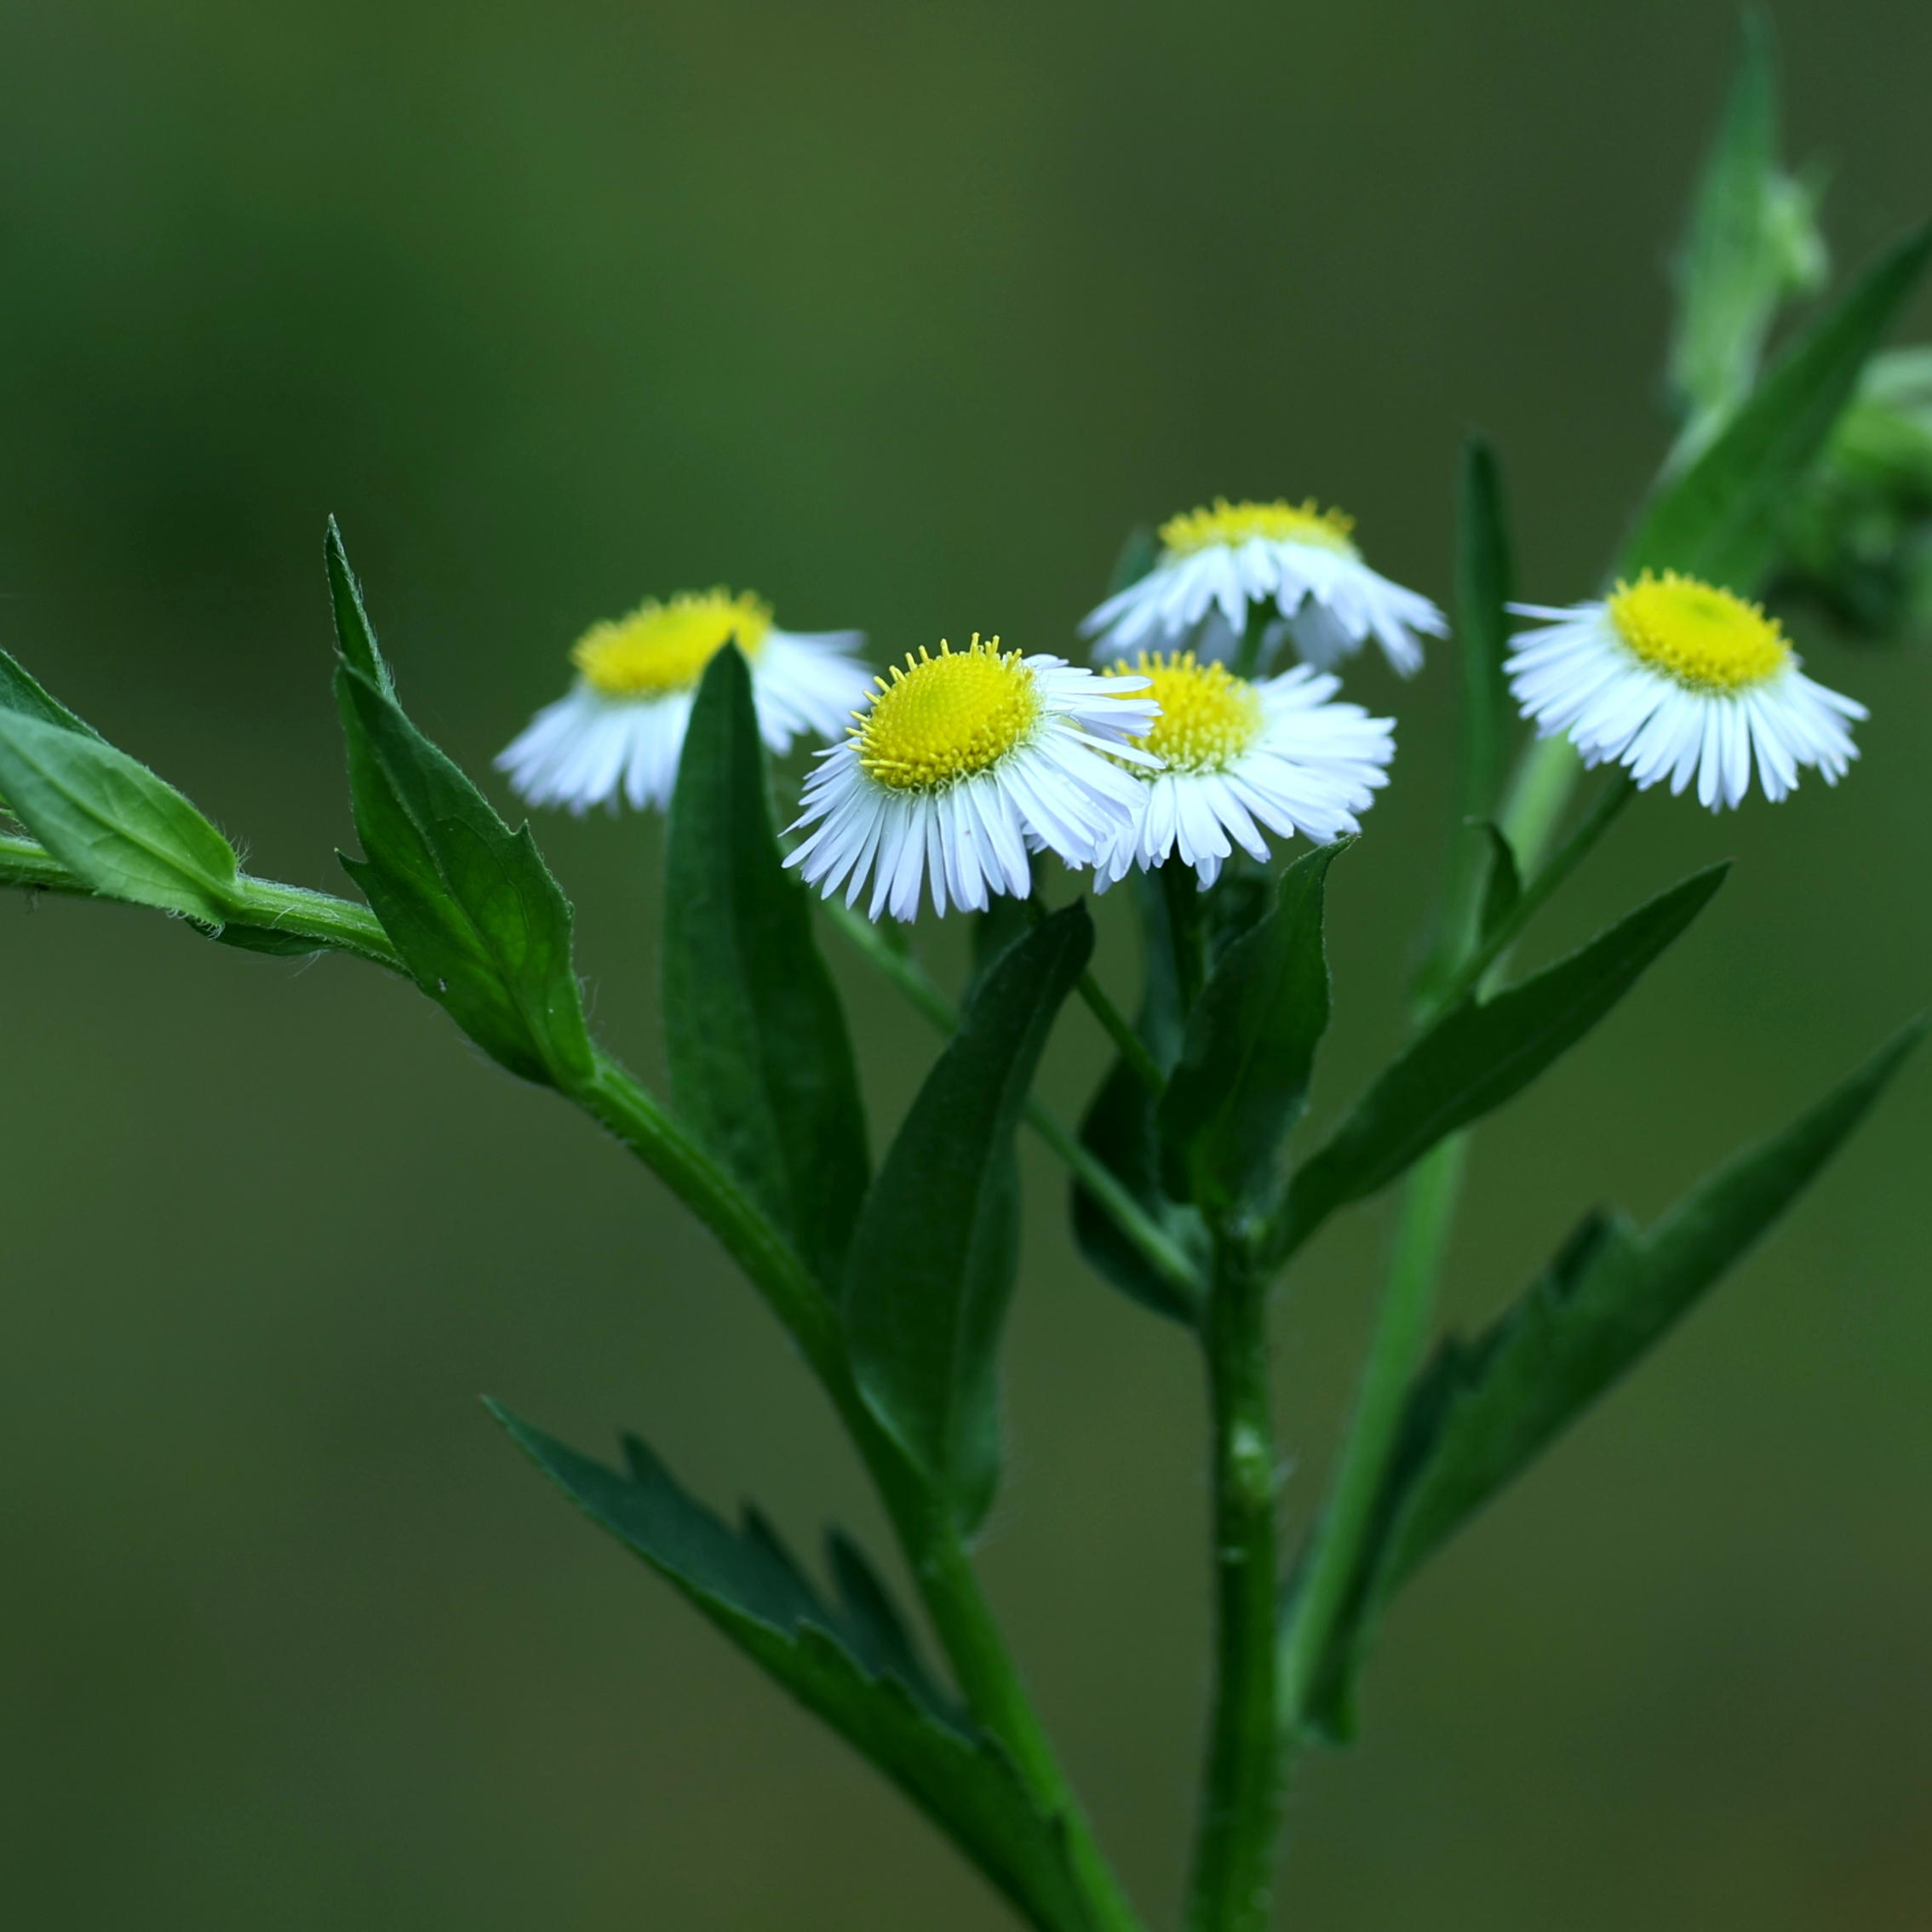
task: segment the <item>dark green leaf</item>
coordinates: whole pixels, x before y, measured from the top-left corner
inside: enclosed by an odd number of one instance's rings
[[[811,933],[809,900],[795,876],[785,871],[776,838],[748,674],[739,651],[727,647],[708,667],[687,729],[668,827],[663,966],[664,1038],[676,1109],[823,1276],[832,1276],[849,1241],[869,1176],[864,1122],[845,1016]]]
[[[1129,1064],[1116,1057],[1082,1121],[1080,1136],[1086,1147],[1115,1174],[1135,1201],[1185,1252],[1199,1248],[1206,1233],[1196,1213],[1171,1201],[1161,1188],[1160,1145],[1153,1098]],[[1184,1024],[1168,926],[1167,895],[1159,879],[1137,869],[1127,885],[1140,916],[1146,983],[1136,1029],[1163,1074],[1171,1069],[1178,1056]],[[1115,1287],[1156,1312],[1190,1325],[1195,1307],[1121,1232],[1115,1219],[1076,1180],[1071,1186],[1072,1221],[1077,1245],[1090,1264]]]
[[[877,1635],[826,1604],[760,1521],[737,1534],[682,1489],[648,1449],[634,1441],[627,1444],[629,1479],[576,1453],[494,1404],[492,1410],[533,1462],[597,1523],[650,1565],[786,1689],[872,1761],[948,1833],[1028,1920],[1044,1932],[1091,1932],[1058,1821],[1040,1815],[999,1750],[975,1734],[951,1705],[935,1701],[922,1669],[914,1683],[877,1664]]]
[[[838,1596],[841,1627],[847,1646],[871,1675],[896,1677],[936,1714],[951,1711],[951,1701],[932,1678],[891,1596],[859,1545],[842,1531],[834,1529],[827,1537],[827,1558]]]
[[[54,720],[37,708],[0,708],[0,794],[37,841],[96,893],[181,914],[215,928],[225,923],[236,896],[238,863],[234,850],[186,798],[143,765],[83,728]]]
[[[469,779],[410,721],[397,700],[332,524],[328,553],[341,652],[335,687],[348,748],[353,807],[365,858],[343,861],[419,983],[495,1059],[526,1079],[563,1086],[588,1075],[593,1058],[571,959],[571,908],[541,858],[527,825],[513,833]]]
[[[844,1304],[855,1372],[868,1401],[886,1427],[969,1527],[982,1517],[997,1484],[1000,1458],[996,1378],[997,1345],[1018,1264],[1018,1192],[1013,1132],[1058,1006],[1077,981],[1092,949],[1092,924],[1078,902],[1048,918],[995,963],[964,1012],[960,1029],[927,1077],[883,1163],[864,1207],[848,1261]]]
[[[1498,809],[1509,767],[1516,715],[1504,670],[1512,627],[1507,607],[1514,594],[1514,569],[1500,472],[1494,451],[1485,439],[1473,436],[1465,444],[1459,478],[1457,565],[1455,580],[1455,637],[1463,671],[1459,805],[1464,819],[1488,819]]]
[[[1627,993],[1643,972],[1708,903],[1728,869],[1723,864],[1701,872],[1645,904],[1578,952],[1485,1002],[1466,998],[1419,1036],[1372,1086],[1326,1146],[1296,1172],[1271,1250],[1282,1256],[1301,1245],[1335,1208],[1380,1190],[1441,1138],[1509,1100],[1578,1041]]]
[[[1274,911],[1230,947],[1209,978],[1188,1019],[1183,1049],[1159,1105],[1158,1125],[1167,1156],[1167,1187],[1212,1213],[1252,1202],[1272,1186],[1281,1144],[1304,1110],[1316,1048],[1328,1023],[1331,1000],[1322,930],[1326,874],[1346,840],[1306,852],[1282,874]]]
[[[1037,923],[1034,909],[1026,900],[1004,894],[993,897],[985,909],[971,915],[971,950],[968,976],[960,993],[960,1005],[966,1005],[994,963]]]
[[[1644,512],[1621,559],[1620,574],[1631,577],[1644,569],[1677,569],[1749,595],[1776,560],[1781,521],[1791,502],[1824,449],[1867,360],[1915,286],[1932,249],[1932,230],[1921,229],[1895,245],[1798,339],[1709,446],[1683,469],[1663,483]]]
[[[1487,835],[1488,863],[1478,923],[1478,938],[1486,940],[1500,927],[1522,896],[1522,884],[1513,851],[1506,834],[1494,823],[1486,823],[1482,828]]]
[[[1322,1677],[1318,1716],[1340,1735],[1352,1728],[1352,1686],[1375,1625],[1391,1596],[1435,1549],[1487,1504],[1676,1325],[1809,1184],[1868,1110],[1924,1031],[1916,1023],[1781,1133],[1742,1153],[1686,1195],[1646,1235],[1620,1214],[1588,1217],[1525,1295],[1471,1343],[1452,1339],[1416,1383],[1365,1552]]]

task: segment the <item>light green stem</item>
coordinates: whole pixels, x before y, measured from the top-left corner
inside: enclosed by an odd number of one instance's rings
[[[1034,1096],[1028,1095],[1023,1116],[1035,1132],[1064,1164],[1123,1235],[1191,1308],[1198,1309],[1205,1300],[1206,1288],[1197,1264],[1135,1200],[1115,1175]],[[938,1029],[950,1035],[959,1026],[959,1010],[917,963],[892,945],[869,920],[833,901],[823,908],[836,927]]]
[[[1350,1591],[1400,1425],[1409,1386],[1431,1332],[1442,1250],[1461,1178],[1467,1138],[1457,1133],[1439,1143],[1413,1170],[1401,1199],[1390,1270],[1354,1411],[1314,1545],[1282,1634],[1280,1660],[1280,1722],[1289,1748],[1299,1740],[1315,1682]]]

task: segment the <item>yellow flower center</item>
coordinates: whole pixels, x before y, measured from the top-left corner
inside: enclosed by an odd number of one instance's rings
[[[1637,658],[1690,691],[1730,694],[1771,678],[1791,662],[1792,651],[1779,624],[1759,607],[1725,590],[1669,570],[1660,578],[1646,570],[1636,583],[1620,582],[1606,606],[1620,637]]]
[[[1200,507],[1174,517],[1161,526],[1159,536],[1169,556],[1184,556],[1216,545],[1237,546],[1253,538],[1311,544],[1352,556],[1356,553],[1350,537],[1354,520],[1339,509],[1320,510],[1311,497],[1298,507],[1284,502],[1232,503],[1218,497],[1212,507]]]
[[[665,604],[650,599],[623,619],[597,623],[573,646],[572,660],[588,684],[600,694],[615,698],[649,697],[695,687],[713,656],[733,638],[748,659],[755,657],[772,622],[771,608],[748,591],[734,597],[721,588],[705,593],[681,593]]]
[[[1035,679],[1018,651],[1001,653],[997,636],[983,644],[976,633],[968,649],[955,653],[943,639],[937,657],[922,650],[876,683],[876,696],[852,730],[862,768],[870,778],[897,791],[935,790],[995,765],[1031,737],[1043,709]]]
[[[1150,679],[1151,689],[1136,695],[1156,700],[1161,709],[1148,734],[1132,742],[1163,760],[1169,769],[1184,771],[1222,771],[1251,746],[1261,730],[1264,717],[1259,695],[1250,683],[1230,674],[1222,663],[1200,664],[1192,652],[1178,654],[1143,654],[1135,667],[1119,665],[1109,668],[1109,677],[1137,672]]]

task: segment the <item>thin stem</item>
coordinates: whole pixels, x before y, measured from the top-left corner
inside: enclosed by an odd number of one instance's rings
[[[1190,1012],[1204,983],[1207,968],[1204,909],[1197,877],[1193,868],[1172,856],[1156,869],[1166,902],[1176,985],[1183,1012]]]
[[[1636,785],[1627,772],[1620,771],[1602,789],[1588,813],[1547,863],[1539,869],[1492,932],[1484,937],[1436,1001],[1429,1018],[1436,1018],[1482,984],[1490,971],[1510,949],[1540,909],[1597,844],[1636,795]]]
[[[1207,1311],[1204,1333],[1213,1442],[1213,1554],[1216,1621],[1216,1682],[1187,1918],[1190,1932],[1264,1932],[1269,1922],[1281,1790],[1276,1729],[1276,1466],[1270,1400],[1265,1276],[1241,1247],[1217,1230],[1215,1276]]]
[[[1230,668],[1234,674],[1245,679],[1254,679],[1261,667],[1262,651],[1267,629],[1276,616],[1274,605],[1265,603],[1253,603],[1248,606],[1242,633]]]
[[[242,874],[235,888],[235,913],[230,923],[312,943],[315,949],[342,951],[398,972],[407,970],[375,914],[366,908],[332,895]],[[89,885],[31,839],[0,835],[0,885],[83,897],[98,897]]]
[[[1390,1267],[1356,1406],[1315,1542],[1281,1638],[1280,1720],[1291,1744],[1300,1733],[1318,1672],[1352,1585],[1404,1410],[1409,1386],[1431,1333],[1441,1263],[1464,1167],[1466,1138],[1459,1133],[1442,1142],[1415,1167],[1402,1196]]]
[[[1142,1087],[1156,1100],[1165,1090],[1166,1080],[1149,1051],[1089,970],[1081,975],[1077,986],[1082,1000],[1104,1027]]]
[[[1190,1254],[1138,1204],[1108,1167],[1035,1097],[1029,1094],[1023,1110],[1026,1121],[1152,1267],[1195,1307],[1201,1305],[1206,1292],[1200,1269]],[[826,914],[842,933],[937,1029],[947,1035],[957,1030],[960,1015],[955,1006],[916,962],[893,947],[871,922],[834,901],[825,903]]]
[[[1584,766],[1567,737],[1555,735],[1533,740],[1519,758],[1500,816],[1500,824],[1522,869],[1534,871],[1562,817]]]

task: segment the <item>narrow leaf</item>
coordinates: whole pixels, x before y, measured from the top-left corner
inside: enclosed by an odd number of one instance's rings
[[[844,1304],[856,1375],[874,1411],[967,1526],[982,1518],[999,1478],[996,1350],[1018,1264],[1018,1192],[1013,1132],[1058,1007],[1075,983],[1092,950],[1092,921],[1078,903],[1050,917],[994,963],[964,1012],[960,1027],[924,1082],[869,1195],[847,1263]]]
[[[100,895],[181,914],[215,928],[225,923],[236,896],[238,857],[226,840],[187,800],[144,765],[84,729],[58,721],[36,708],[0,709],[0,796],[41,846]]]
[[[1205,1228],[1195,1210],[1172,1201],[1161,1186],[1160,1141],[1152,1095],[1125,1060],[1116,1056],[1081,1123],[1081,1141],[1114,1174],[1132,1197],[1185,1252],[1198,1249],[1205,1240]],[[1163,1075],[1171,1070],[1179,1053],[1185,1021],[1174,973],[1167,895],[1158,879],[1137,869],[1127,886],[1139,914],[1146,983],[1135,1029]],[[1113,1216],[1075,1179],[1070,1189],[1072,1224],[1081,1254],[1104,1279],[1143,1305],[1186,1325],[1195,1320],[1195,1306],[1121,1232]]]
[[[676,1109],[823,1276],[833,1275],[850,1238],[869,1176],[865,1128],[852,1053],[840,1005],[811,933],[808,897],[794,875],[784,871],[769,804],[765,763],[742,656],[727,647],[708,667],[687,729],[668,827],[663,965],[664,1038]]]
[[[0,709],[34,719],[44,724],[99,740],[100,733],[49,694],[9,654],[0,649]]]
[[[410,721],[396,697],[332,524],[328,553],[341,653],[335,688],[348,748],[353,808],[365,858],[343,861],[419,983],[492,1058],[525,1079],[565,1085],[588,1074],[593,1059],[571,959],[571,908],[541,858],[527,825],[513,833],[465,774]]]
[[[1454,638],[1462,664],[1461,737],[1459,806],[1463,819],[1487,819],[1498,810],[1509,767],[1516,715],[1504,670],[1512,626],[1507,608],[1515,593],[1513,559],[1499,466],[1493,447],[1482,437],[1471,437],[1465,444],[1459,477]]]
[[[1139,525],[1130,530],[1117,557],[1109,578],[1107,595],[1115,595],[1149,575],[1160,559],[1160,543],[1155,531],[1149,525]]]
[[[633,1439],[627,1443],[629,1478],[579,1455],[494,1403],[491,1410],[531,1460],[590,1518],[656,1571],[785,1689],[873,1762],[948,1833],[1029,1923],[1046,1932],[1092,1932],[1058,1822],[1038,1813],[1001,1752],[974,1732],[956,1710],[926,1700],[917,1686],[867,1662],[863,1637],[818,1595],[760,1518],[736,1533],[684,1490],[650,1451]]]
[[[1672,1328],[1797,1199],[1869,1110],[1925,1030],[1916,1023],[1782,1132],[1740,1154],[1682,1199],[1646,1234],[1619,1213],[1589,1216],[1523,1296],[1473,1341],[1448,1340],[1412,1390],[1402,1435],[1351,1596],[1321,1680],[1321,1717],[1344,1735],[1352,1723],[1352,1686],[1377,1622],[1391,1596],[1435,1550],[1498,1494]]]
[[[1511,913],[1522,894],[1522,882],[1514,852],[1507,836],[1499,826],[1491,821],[1483,826],[1488,851],[1488,865],[1478,921],[1478,937],[1486,941]]]
[[[1720,865],[1701,872],[1648,903],[1574,955],[1488,1000],[1465,1000],[1421,1035],[1372,1086],[1330,1140],[1293,1178],[1271,1250],[1279,1257],[1301,1245],[1334,1209],[1387,1186],[1439,1139],[1509,1100],[1569,1048],[1615,1006],[1715,894],[1728,868]]]
[[[1645,510],[1620,561],[1620,574],[1632,576],[1645,568],[1679,570],[1749,595],[1776,560],[1780,522],[1854,393],[1860,372],[1915,286],[1932,249],[1932,229],[1921,229],[1895,245],[1799,338],[1717,437],[1689,466],[1665,480]]]
[[[1316,1050],[1327,1026],[1331,1000],[1322,931],[1327,870],[1347,840],[1306,852],[1282,874],[1274,910],[1231,946],[1211,975],[1188,1020],[1184,1047],[1161,1099],[1157,1117],[1169,1167],[1169,1190],[1213,1212],[1253,1201],[1272,1184],[1281,1144],[1304,1109]]]

